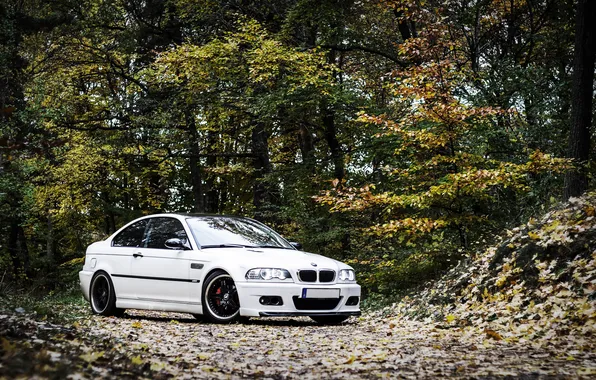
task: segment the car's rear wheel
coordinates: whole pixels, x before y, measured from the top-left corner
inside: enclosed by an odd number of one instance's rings
[[[240,303],[236,286],[231,276],[224,271],[218,270],[209,275],[204,283],[203,292],[203,314],[206,319],[215,323],[229,323],[239,319]]]
[[[320,324],[332,325],[339,324],[345,321],[349,318],[349,316],[341,315],[334,315],[330,316],[311,316],[311,319]]]
[[[120,309],[115,307],[116,297],[113,284],[108,274],[102,271],[96,273],[92,279],[90,287],[90,301],[93,313],[106,316],[120,316],[124,313],[124,309]]]

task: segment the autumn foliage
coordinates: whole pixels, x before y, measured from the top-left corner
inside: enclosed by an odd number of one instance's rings
[[[53,276],[73,281],[74,265],[91,242],[103,239],[135,217],[161,211],[247,215],[270,225],[309,250],[352,263],[367,294],[394,294],[434,276],[491,242],[503,230],[526,221],[563,197],[563,171],[579,163],[565,160],[572,102],[571,79],[575,6],[569,2],[489,1],[482,2],[385,0],[344,2],[303,0],[234,2],[191,0],[109,0],[55,1],[49,2],[8,0],[0,5],[0,79],[0,235],[0,271],[11,282],[39,280],[41,287],[54,288]]]

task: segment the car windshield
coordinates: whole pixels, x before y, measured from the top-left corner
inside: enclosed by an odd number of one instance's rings
[[[273,248],[294,249],[293,246],[273,230],[253,220],[228,217],[204,216],[206,217],[195,217],[187,219],[188,224],[197,243],[203,248],[248,247]]]

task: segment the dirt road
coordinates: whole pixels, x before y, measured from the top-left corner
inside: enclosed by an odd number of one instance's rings
[[[85,315],[73,323],[56,324],[38,320],[25,312],[0,314],[1,357],[0,378],[29,377],[35,375],[51,378],[111,378],[116,376],[126,378],[202,378],[206,379],[243,378],[335,378],[340,379],[363,378],[437,378],[441,377],[492,378],[511,376],[517,378],[588,378],[596,375],[596,353],[568,344],[563,337],[551,344],[534,344],[528,341],[508,342],[488,332],[476,332],[472,329],[442,328],[432,323],[414,322],[396,318],[382,318],[366,315],[337,326],[318,326],[306,318],[284,319],[255,319],[243,324],[216,325],[199,322],[189,315],[140,311],[130,311],[122,318],[108,318]]]

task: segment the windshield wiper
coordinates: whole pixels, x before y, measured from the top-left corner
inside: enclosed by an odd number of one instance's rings
[[[282,246],[272,245],[259,245],[255,247],[262,248],[269,248],[286,249],[293,249],[291,248]]]
[[[202,244],[201,249],[206,248],[256,248],[257,246],[246,245],[238,244],[216,244],[214,245],[203,245]]]

